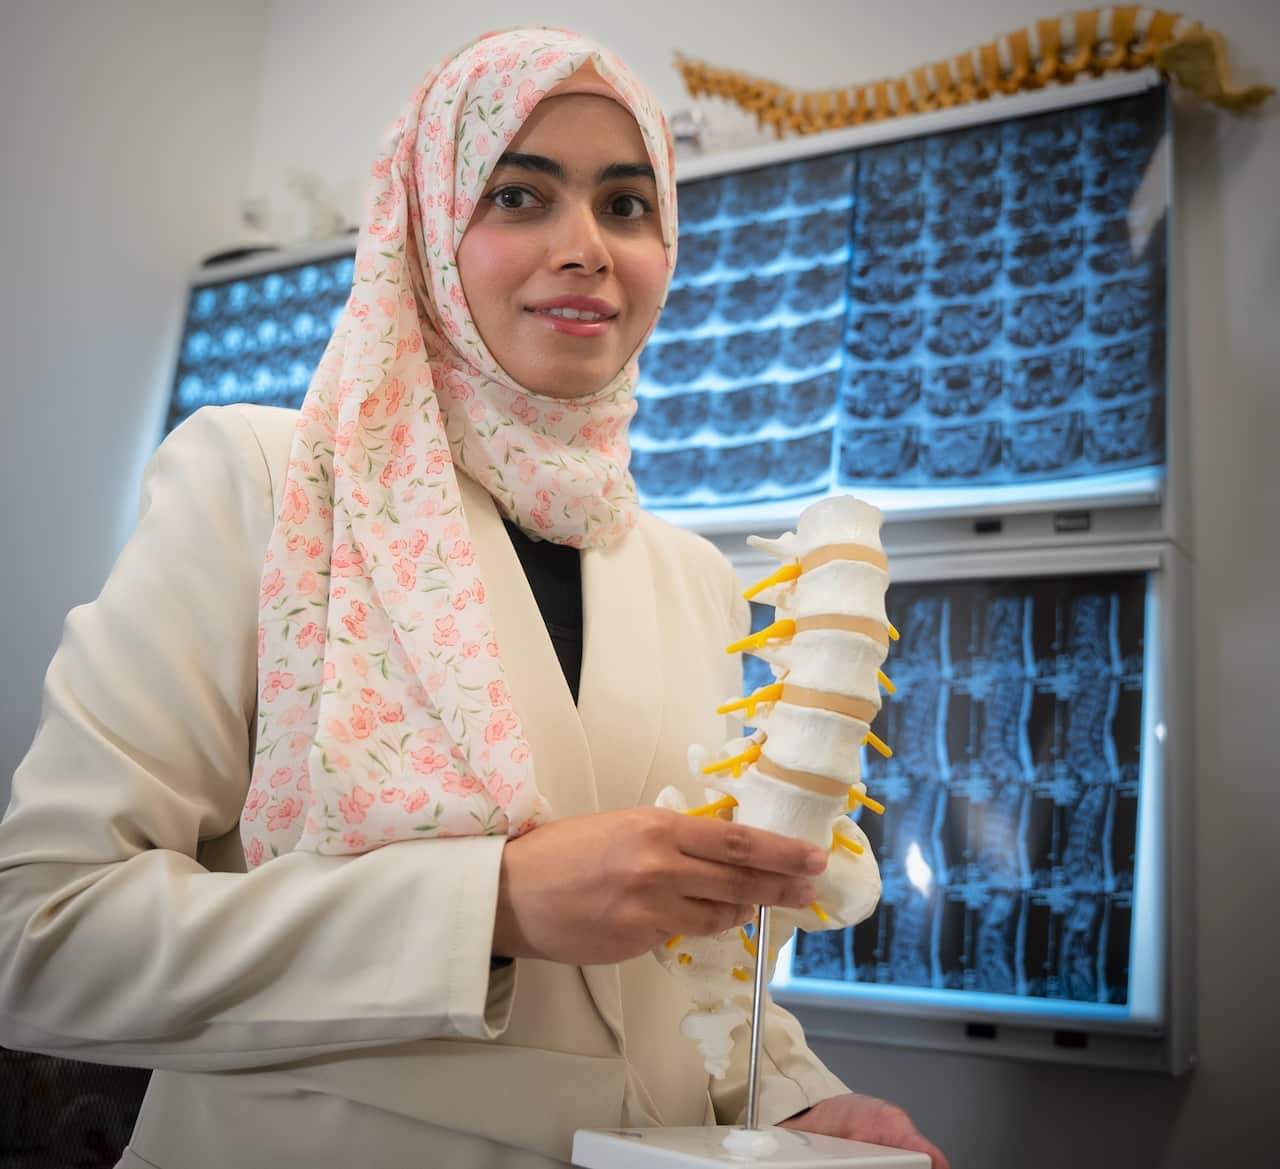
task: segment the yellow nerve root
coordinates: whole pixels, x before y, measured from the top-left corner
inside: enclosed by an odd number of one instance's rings
[[[829,922],[830,918],[816,901],[809,904],[809,908],[817,915],[821,922],[825,924]]]
[[[892,694],[896,693],[896,688],[889,678],[881,671],[877,671],[877,677],[880,683],[888,693]]]
[[[899,632],[891,622],[888,625],[888,633],[891,640],[896,641],[900,640],[900,636]]]
[[[746,970],[739,967],[734,967],[732,971],[732,976],[739,981],[751,981],[752,975]]]
[[[837,832],[833,832],[832,849],[843,848],[855,855],[862,855],[865,851],[861,845]]]
[[[664,943],[665,948],[670,949],[674,949],[682,939],[682,935],[674,935]]]
[[[783,683],[773,683],[760,688],[750,695],[718,707],[716,713],[721,715],[730,713],[736,710],[745,709],[749,719],[755,716],[756,708],[759,704],[778,701],[781,697],[783,689]]]
[[[883,814],[885,810],[884,806],[875,800],[851,787],[848,794],[848,807],[851,811],[855,805],[860,804],[877,814]]]
[[[795,632],[795,621],[791,619],[782,619],[761,630],[726,647],[726,652],[731,654],[747,650],[759,649],[768,641],[772,639],[786,639],[792,637]]]
[[[872,732],[868,731],[862,742],[869,744],[880,754],[887,759],[892,757],[893,751],[877,736]]]
[[[773,585],[791,581],[796,579],[801,575],[802,569],[798,563],[793,563],[781,567],[772,574],[753,585],[743,593],[743,597],[748,600]]]
[[[682,965],[689,965],[692,961],[692,956],[687,953],[681,953],[678,957],[678,962]]]
[[[740,929],[740,935],[744,948],[753,959],[757,954],[757,946],[755,940],[746,933],[745,929]],[[769,958],[771,962],[776,961],[780,947],[774,946],[770,948]]]
[[[694,809],[687,810],[686,814],[692,816],[715,817],[720,811],[730,809],[737,806],[737,800],[730,796],[726,796],[721,799]]]
[[[701,770],[704,775],[709,775],[721,771],[730,771],[735,778],[740,776],[743,767],[755,762],[760,757],[761,747],[759,743],[754,743],[741,753],[713,764],[706,765]]]

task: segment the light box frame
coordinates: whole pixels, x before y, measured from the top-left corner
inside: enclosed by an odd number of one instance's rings
[[[1190,698],[1191,656],[1188,589],[1189,563],[1176,545],[1161,541],[1057,547],[1010,547],[890,556],[891,579],[902,583],[1074,577],[1123,572],[1147,574],[1142,762],[1132,944],[1153,967],[1145,993],[1152,999],[1142,1017],[1117,1018],[1057,1007],[1063,1000],[1008,996],[1009,1003],[972,1006],[970,992],[931,991],[927,988],[883,988],[855,983],[837,992],[781,980],[773,992],[775,999],[798,1016],[808,1034],[822,1038],[1178,1074],[1194,1067],[1194,762]],[[746,548],[728,553],[744,585],[769,573],[777,562]],[[946,994],[965,995],[963,1002],[947,1003]]]

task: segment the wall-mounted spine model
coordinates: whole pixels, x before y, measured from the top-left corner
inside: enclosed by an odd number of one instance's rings
[[[848,815],[859,804],[878,814],[885,809],[867,794],[861,775],[861,748],[865,744],[887,756],[892,753],[870,728],[881,705],[881,689],[894,689],[881,668],[896,632],[885,614],[888,563],[880,541],[881,514],[877,509],[848,495],[813,504],[800,515],[795,531],[772,540],[749,536],[748,543],[781,563],[780,567],[744,595],[775,606],[777,620],[769,627],[727,647],[728,653],[746,651],[767,660],[776,680],[744,698],[730,700],[718,710],[756,728],[750,734],[728,741],[714,759],[697,746],[690,751],[691,766],[717,799],[690,810],[677,788],[664,789],[658,804],[691,815],[716,815],[815,844],[830,851],[827,869],[815,879],[816,898],[806,910],[774,909],[771,914],[770,965],[795,926],[808,931],[844,928],[866,919],[878,904],[881,886],[878,867],[865,835]],[[698,1043],[710,1075],[724,1076],[733,1046],[732,1032],[747,1021],[756,941],[737,929],[711,938],[672,938],[654,951],[665,966],[689,985],[694,1008],[684,1019],[681,1032]]]
[[[1238,113],[1262,103],[1274,90],[1262,85],[1238,87],[1231,82],[1225,42],[1220,34],[1176,13],[1135,6],[1114,6],[1077,11],[1037,22],[944,61],[926,65],[896,77],[835,89],[804,91],[676,55],[676,64],[692,97],[721,96],[754,115],[761,127],[772,127],[777,136],[809,134],[961,105],[995,96],[1072,82],[1077,76],[1154,67],[1203,100]]]

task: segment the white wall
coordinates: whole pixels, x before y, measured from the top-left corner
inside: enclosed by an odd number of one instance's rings
[[[68,608],[95,597],[134,518],[139,467],[159,437],[188,275],[199,259],[235,237],[239,200],[246,185],[262,71],[266,18],[264,0],[224,0],[217,7],[189,0],[7,0],[0,12],[0,386],[0,500],[0,575],[5,616],[0,631],[0,803],[7,803],[10,777],[35,732],[42,678]]]
[[[980,5],[931,0],[905,5],[865,0],[803,0],[791,3],[730,0],[660,0],[607,4],[591,0],[541,0],[531,4],[506,0],[469,0],[462,4],[425,3],[421,0],[377,0],[357,5],[344,0],[274,0],[251,189],[283,209],[290,203],[283,176],[294,165],[324,177],[353,221],[357,220],[367,169],[382,134],[427,68],[484,32],[521,23],[569,27],[594,36],[618,52],[646,80],[670,114],[691,104],[672,62],[674,51],[802,86],[822,87],[882,76],[957,52],[985,36],[1060,10],[1055,0],[981,0],[981,19],[968,15]],[[719,102],[716,124],[722,136],[758,136],[752,119]]]
[[[267,195],[284,210],[288,166],[315,171],[355,217],[366,171],[382,133],[426,66],[485,29],[534,20],[587,30],[622,52],[673,111],[689,105],[669,60],[674,49],[806,87],[870,79],[941,57],[1066,6],[1059,0],[1010,0],[748,4],[732,0],[514,4],[483,0],[448,7],[419,0],[273,0],[264,23],[260,3],[26,1],[6,5],[0,24],[0,151],[5,172],[0,314],[7,409],[0,438],[4,597],[0,780],[4,784],[34,731],[40,679],[67,607],[94,595],[121,540],[141,458],[157,436],[187,267],[197,258],[237,238],[236,204],[245,195]],[[1185,276],[1183,319],[1190,401],[1198,818],[1195,856],[1198,920],[1200,1069],[1184,1081],[826,1043],[818,1049],[850,1084],[901,1101],[951,1154],[956,1169],[1191,1169],[1275,1164],[1269,1098],[1277,1084],[1278,1013],[1268,976],[1280,963],[1275,936],[1280,775],[1270,747],[1280,655],[1280,472],[1274,444],[1280,431],[1280,119],[1274,101],[1266,117],[1242,120],[1184,110],[1179,116],[1177,253]],[[1227,36],[1242,75],[1280,82],[1280,7],[1271,0],[1221,0],[1199,12]]]

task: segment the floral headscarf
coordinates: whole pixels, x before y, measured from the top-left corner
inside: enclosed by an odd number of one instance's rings
[[[526,391],[498,366],[477,331],[461,287],[455,256],[467,223],[499,157],[538,103],[549,91],[606,93],[634,114],[655,172],[669,277],[675,262],[676,216],[671,141],[657,101],[612,53],[570,32],[522,28],[481,38],[428,74],[395,124],[377,161],[357,248],[353,291],[306,395],[292,443],[283,500],[264,561],[260,598],[258,710],[255,763],[240,831],[249,868],[291,849],[350,854],[398,840],[477,834],[519,835],[547,817],[526,739],[512,705],[461,498],[455,466],[486,488],[502,514],[536,537],[579,548],[608,546],[635,524],[636,494],[628,469],[627,425],[634,412],[635,354],[609,385],[588,397],[561,401]]]

